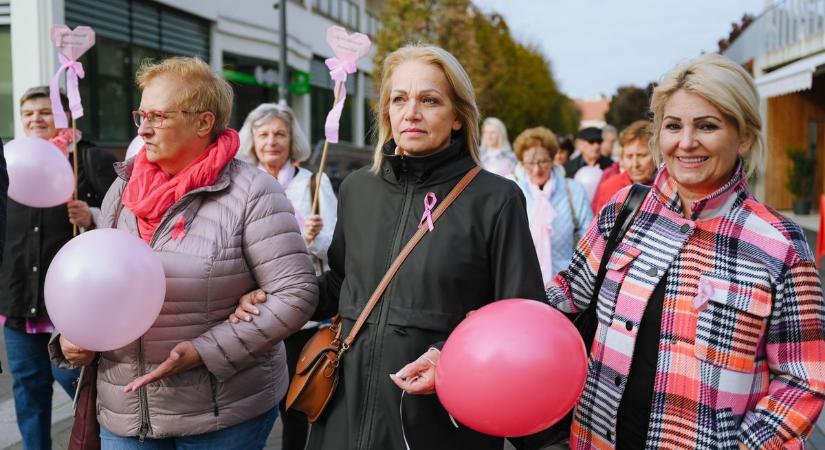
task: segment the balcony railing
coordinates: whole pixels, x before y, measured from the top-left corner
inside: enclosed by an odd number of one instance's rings
[[[359,18],[360,12],[360,8],[356,2],[349,0],[315,0],[314,5],[314,10],[319,13],[343,25],[351,31],[355,31],[359,30],[360,22]]]
[[[777,2],[759,16],[723,53],[727,57],[741,64],[748,62],[756,57],[785,47],[819,33],[825,33],[825,0],[783,0]]]

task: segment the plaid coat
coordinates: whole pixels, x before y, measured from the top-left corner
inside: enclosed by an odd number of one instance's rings
[[[740,442],[750,448],[802,448],[822,408],[825,391],[825,313],[819,276],[810,250],[799,226],[762,204],[748,193],[741,162],[732,179],[718,191],[694,204],[690,221],[684,217],[674,180],[662,169],[627,234],[609,260],[607,275],[598,297],[597,314],[599,321],[585,388],[577,405],[571,431],[571,449],[614,448],[618,408],[626,383],[640,322],[648,299],[665,273],[669,273],[666,286],[647,448],[714,449],[737,449]],[[548,301],[564,312],[578,312],[587,306],[592,298],[595,278],[608,236],[628,187],[607,203],[578,246],[569,270],[559,274],[547,293]]]

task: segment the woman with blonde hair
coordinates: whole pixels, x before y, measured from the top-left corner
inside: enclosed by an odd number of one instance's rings
[[[800,227],[758,201],[748,190],[747,175],[764,156],[758,93],[749,74],[741,66],[718,55],[706,55],[676,67],[663,77],[652,96],[653,127],[652,150],[662,165],[632,224],[607,261],[601,291],[594,290],[609,234],[630,191],[627,187],[607,202],[577,248],[569,271],[561,272],[547,294],[549,302],[565,312],[580,312],[594,302],[598,322],[585,389],[575,410],[569,446],[574,449],[643,448],[725,449],[748,448],[801,448],[814,427],[825,400],[825,305],[816,264]]]
[[[354,342],[340,360],[340,381],[327,409],[311,429],[308,450],[405,449],[405,435],[411,449],[501,449],[504,440],[475,432],[463,426],[456,428],[434,394],[434,373],[440,354],[439,345],[468,313],[496,300],[515,297],[541,299],[544,293],[539,266],[530,235],[523,196],[515,183],[481,170],[408,256]],[[416,231],[466,174],[478,166],[478,112],[470,79],[453,55],[436,46],[408,45],[388,55],[384,62],[377,115],[379,135],[373,166],[353,173],[340,186],[338,221],[329,251],[330,270],[320,278],[321,298],[315,318],[327,318],[339,312],[346,336],[391,263]]]
[[[480,158],[481,164],[484,169],[496,174],[507,178],[514,179],[518,166],[518,161],[512,150],[505,125],[500,119],[493,117],[487,117],[482,124],[482,130],[480,152]]]
[[[106,196],[102,210],[105,225],[132,233],[150,245],[162,262],[167,279],[165,300],[157,321],[141,338],[121,348],[99,354],[79,348],[61,336],[53,341],[53,358],[77,367],[97,362],[97,409],[103,449],[156,449],[181,448],[262,449],[278,414],[276,406],[287,390],[288,376],[281,340],[300,329],[312,314],[317,302],[316,278],[290,204],[277,180],[260,170],[235,158],[239,145],[238,133],[227,127],[232,105],[232,88],[198,58],[175,57],[142,67],[136,76],[142,93],[139,109],[132,116],[145,145],[136,156],[118,167],[119,176]],[[253,320],[230,324],[225,318],[237,305],[241,294],[257,288],[263,289],[268,304]]]

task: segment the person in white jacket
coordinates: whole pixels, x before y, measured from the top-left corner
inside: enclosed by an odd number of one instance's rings
[[[284,189],[294,208],[296,218],[318,274],[328,269],[327,260],[327,251],[330,245],[337,218],[337,202],[330,180],[325,174],[321,174],[319,194],[319,214],[313,214],[312,209],[313,198],[317,188],[317,175],[298,165],[310,157],[310,147],[305,134],[297,121],[292,110],[287,106],[274,103],[263,103],[249,113],[240,131],[240,148],[237,157],[254,164],[277,179]],[[282,450],[304,449],[308,428],[306,415],[292,411],[286,412],[283,400],[280,405],[283,428]],[[318,323],[310,321],[299,331],[285,340],[289,375],[293,376],[300,351],[316,330]]]

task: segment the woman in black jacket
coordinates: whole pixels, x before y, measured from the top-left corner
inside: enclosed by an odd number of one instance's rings
[[[73,382],[77,379],[78,371],[57,368],[50,363],[47,346],[53,328],[46,310],[43,293],[44,281],[50,262],[63,245],[71,239],[74,224],[84,230],[95,226],[95,213],[115,176],[113,165],[115,158],[107,151],[93,147],[89,142],[80,140],[77,147],[78,159],[78,199],[52,208],[37,208],[26,206],[9,199],[7,207],[6,238],[0,270],[0,322],[3,326],[7,354],[12,377],[17,421],[23,440],[24,448],[51,448],[50,433],[53,382],[57,381],[71,397],[74,393]],[[26,91],[20,101],[24,135],[49,140],[65,153],[70,161],[76,156],[71,152],[72,130],[55,128],[48,86],[39,86]],[[69,101],[61,94],[65,106]]]
[[[528,226],[524,197],[515,183],[482,170],[407,258],[341,363],[339,385],[326,411],[311,428],[308,450],[405,449],[399,406],[402,392],[397,383],[409,393],[431,394],[434,365],[438,362],[439,350],[427,348],[445,340],[468,313],[496,300],[516,297],[543,300],[541,273]],[[478,165],[478,113],[471,83],[464,69],[452,55],[437,47],[414,45],[397,50],[385,59],[378,108],[379,143],[373,165],[353,173],[341,184],[337,223],[328,255],[331,269],[321,277],[321,297],[316,319],[328,318],[338,311],[343,319],[343,334],[347,334],[395,257],[416,231],[424,214],[426,196],[433,193],[438,204],[467,172]],[[403,427],[411,450],[502,449],[504,440],[475,432],[460,424],[457,429],[434,395],[407,395],[403,403]],[[390,376],[412,361],[420,365],[406,370],[414,373],[405,380]],[[239,309],[236,314],[243,318],[247,313]]]

